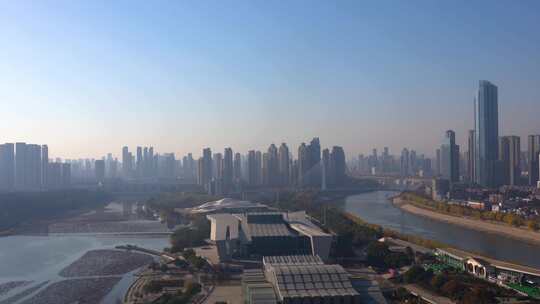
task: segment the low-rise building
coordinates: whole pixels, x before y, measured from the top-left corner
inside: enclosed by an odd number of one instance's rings
[[[333,236],[324,232],[310,221],[304,212],[283,213],[279,212],[268,212],[260,213],[229,214],[211,214],[206,216],[211,223],[211,231],[210,240],[216,244],[220,261],[227,261],[234,257],[256,257],[280,255],[303,255],[308,254],[320,256],[324,259],[328,258]]]
[[[243,286],[245,302],[256,304],[265,303],[269,300],[284,304],[295,303],[310,304],[314,303],[345,304],[353,304],[360,303],[360,294],[352,287],[350,276],[340,265],[325,265],[320,257],[308,255],[300,256],[271,256],[263,258],[263,271],[250,270],[244,273]],[[274,298],[269,293],[269,285],[274,293]],[[264,273],[264,277],[260,273]]]
[[[264,273],[262,269],[250,269],[244,271],[242,278],[242,292],[244,299],[244,303],[249,304],[273,304],[277,303],[277,301],[273,286],[266,280]]]

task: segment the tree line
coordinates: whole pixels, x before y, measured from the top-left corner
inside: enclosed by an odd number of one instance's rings
[[[17,192],[0,194],[0,231],[14,228],[23,222],[29,222],[37,220],[45,220],[55,218],[72,211],[92,209],[98,207],[105,206],[112,198],[109,194],[101,191],[81,190],[59,190],[57,191],[33,192]]]
[[[465,206],[434,201],[421,196],[415,193],[408,192],[402,194],[401,198],[409,203],[421,207],[425,207],[443,213],[462,217],[465,216],[480,220],[500,222],[516,227],[525,226],[534,231],[538,230],[540,226],[538,219],[527,219],[519,215],[512,213],[494,212],[492,211],[480,210]]]

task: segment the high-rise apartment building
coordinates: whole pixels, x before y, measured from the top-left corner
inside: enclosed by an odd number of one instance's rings
[[[298,186],[303,187],[309,186],[312,187],[320,187],[322,182],[321,151],[320,143],[319,138],[313,138],[309,145],[303,143],[299,146],[298,151]]]
[[[279,148],[278,155],[279,170],[280,184],[282,186],[286,186],[290,184],[290,154],[288,146],[284,143],[282,143]]]
[[[26,170],[26,143],[19,142],[15,144],[16,149],[15,150],[15,188],[19,190],[24,190],[26,186],[26,180],[25,176]]]
[[[317,138],[313,138],[308,147],[309,153],[309,168],[308,175],[309,185],[313,187],[320,187],[322,182],[321,175],[322,175],[321,162],[321,150],[319,138],[315,137]]]
[[[521,155],[520,140],[520,136],[502,136],[499,141],[499,157],[501,172],[497,172],[497,176],[500,176],[499,183],[501,184],[514,185],[518,185],[521,176],[520,161]]]
[[[234,176],[233,150],[230,148],[225,148],[224,152],[223,163],[223,189],[225,193],[232,191]]]
[[[218,180],[222,180],[223,178],[223,155],[220,153],[216,153],[214,154],[213,155],[213,165],[212,169],[213,171],[213,178]]]
[[[440,149],[441,169],[441,175],[443,178],[448,180],[452,183],[459,182],[459,146],[455,142],[455,132],[451,130],[446,131],[444,139]]]
[[[67,163],[63,163],[62,165],[61,163],[61,184],[63,188],[68,188],[71,184],[71,164]]]
[[[267,186],[271,185],[270,184],[269,177],[269,169],[268,171],[269,164],[268,162],[269,158],[268,153],[263,153],[262,156],[262,180],[262,185]]]
[[[34,144],[27,144],[26,147],[25,163],[24,168],[25,171],[24,176],[25,180],[24,185],[24,189],[29,190],[37,190],[41,189],[42,170],[41,153],[41,146]]]
[[[407,148],[403,148],[402,153],[401,151],[400,166],[400,175],[403,177],[409,176],[410,172],[409,164],[410,164],[409,150]]]
[[[6,143],[0,146],[0,191],[13,191],[15,184],[15,149],[14,144],[10,143]]]
[[[260,186],[261,185],[263,184],[263,172],[262,168],[263,164],[263,153],[260,151],[256,151],[255,154],[255,160],[256,164],[255,167],[257,171],[257,177],[256,184]]]
[[[322,188],[323,190],[327,190],[328,185],[334,184],[333,183],[335,178],[334,173],[331,168],[330,152],[329,149],[325,148],[322,152]]]
[[[481,79],[475,100],[475,105],[474,109],[475,117],[475,167],[475,182],[480,185],[486,187],[497,187],[496,176],[496,163],[498,159],[498,139],[499,135],[498,126],[498,87],[489,82]]]
[[[235,153],[234,157],[233,170],[233,181],[238,184],[241,182],[242,178],[242,158],[240,153]]]
[[[184,176],[187,180],[192,182],[196,182],[197,171],[197,167],[193,158],[193,157],[192,153],[189,153],[183,160],[183,166]]]
[[[278,150],[275,144],[271,144],[268,149],[267,152],[267,184],[270,186],[275,187],[280,185],[279,165]]]
[[[151,159],[150,159],[148,147],[143,147],[142,169],[142,170],[140,178],[147,178],[149,175]]]
[[[53,162],[48,164],[47,173],[47,188],[50,189],[57,189],[62,188],[62,164],[58,162]]]
[[[206,148],[204,149],[203,150],[203,155],[201,159],[199,161],[199,185],[201,185],[207,188],[209,184],[212,179],[212,153],[210,148]]]
[[[127,146],[122,147],[122,171],[124,178],[128,178],[131,177],[132,171],[132,156]]]
[[[337,186],[342,186],[345,184],[346,176],[346,166],[344,149],[339,146],[334,146],[330,154],[330,164],[329,168],[331,173],[331,179],[332,185]]]
[[[417,158],[416,151],[411,149],[409,153],[409,163],[408,165],[409,175],[416,175],[416,174],[418,170]]]
[[[298,171],[297,182],[298,182],[297,186],[302,187],[308,185],[308,176],[310,160],[309,159],[309,151],[308,147],[305,143],[301,143],[301,144],[298,149]]]
[[[42,145],[41,148],[41,186],[42,188],[46,188],[47,182],[47,176],[48,176],[47,172],[48,168],[49,158],[48,146],[46,145]]]
[[[105,161],[103,160],[95,160],[94,168],[95,170],[95,178],[98,183],[103,183],[105,180]]]
[[[147,168],[147,172],[146,177],[148,178],[152,178],[156,176],[157,166],[158,160],[157,155],[154,154],[154,149],[153,147],[149,147],[148,152],[148,159],[146,164]]]
[[[256,186],[258,183],[258,171],[256,157],[256,153],[254,150],[250,150],[249,152],[248,150],[247,171],[247,181],[248,185],[252,186]]]
[[[176,178],[177,174],[177,168],[176,161],[174,153],[166,153],[159,155],[156,154],[155,157],[157,157],[157,168],[156,173],[158,178],[173,180]]]
[[[528,181],[530,186],[535,186],[539,179],[539,169],[540,163],[539,159],[540,149],[540,135],[529,135],[528,138],[528,152],[527,150],[528,172],[529,179]]]
[[[136,150],[136,174],[138,178],[141,178],[143,175],[143,154],[142,147],[138,146]]]
[[[439,147],[437,150],[436,148],[435,163],[435,172],[436,176],[440,176],[441,174],[441,152]]]
[[[468,133],[468,141],[467,162],[467,172],[468,182],[473,183],[475,179],[475,146],[476,148],[475,141],[475,131],[473,130],[469,130]]]

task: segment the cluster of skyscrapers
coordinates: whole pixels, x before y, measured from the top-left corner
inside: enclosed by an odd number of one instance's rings
[[[58,162],[49,162],[48,149],[47,145],[28,144],[21,142],[17,143],[7,143],[0,145],[0,191],[37,191],[47,189],[65,188],[69,186],[71,182],[71,169],[70,164]]]
[[[129,148],[126,146],[122,148],[122,177],[126,179],[137,180],[177,179],[181,179],[188,183],[194,183],[196,180],[196,168],[195,161],[191,153],[185,156],[181,159],[176,159],[175,153],[164,153],[162,154],[154,153],[154,147],[136,147],[136,155],[129,151]]]
[[[499,136],[498,87],[488,81],[483,80],[479,82],[479,87],[474,102],[474,129],[468,132],[468,140],[467,163],[465,175],[467,181],[481,186],[491,188],[503,185],[520,185],[527,184],[534,187],[537,183],[539,171],[540,135],[528,135],[528,151],[524,154],[521,150],[521,140],[519,136],[512,135],[508,136]],[[523,171],[527,172],[527,181],[521,179]]]
[[[384,147],[382,154],[378,154],[377,149],[373,149],[372,154],[367,156],[360,154],[357,159],[352,161],[350,165],[351,169],[360,175],[398,175],[403,177],[412,176],[432,176],[432,160],[428,157],[422,154],[418,155],[416,151],[411,149],[405,148],[402,149],[400,156],[396,157],[390,154],[390,151],[388,147]]]
[[[321,188],[344,185],[346,168],[344,151],[342,147],[334,146],[331,151],[326,149],[321,152],[319,138],[315,138],[308,144],[302,143],[298,149],[298,158],[294,159],[287,145],[283,142],[278,148],[275,144],[271,144],[266,152],[251,150],[245,156],[238,153],[233,154],[232,148],[226,148],[223,154],[219,153],[212,154],[209,148],[204,149],[202,157],[198,161],[198,183],[206,188],[211,193],[226,193],[234,191],[236,187],[243,185],[249,187],[308,187]]]
[[[351,166],[353,170],[362,175],[398,175],[404,177],[414,176],[427,177],[437,177],[452,183],[465,182],[488,188],[492,188],[504,185],[525,185],[536,186],[538,182],[540,173],[540,135],[528,135],[528,148],[526,152],[521,151],[521,141],[519,135],[499,136],[498,87],[488,81],[481,80],[474,101],[474,129],[468,131],[467,151],[460,153],[460,146],[456,144],[456,133],[452,130],[446,130],[440,147],[436,149],[435,157],[432,159],[423,155],[417,155],[416,151],[404,148],[398,158],[391,156],[386,146],[382,155],[377,155],[377,149],[373,149],[373,154],[365,157],[362,153]]]
[[[212,192],[228,193],[241,186],[254,187],[325,187],[342,186],[345,182],[346,163],[343,147],[321,150],[319,138],[314,138],[308,143],[301,143],[295,160],[287,144],[283,143],[279,146],[271,144],[266,151],[249,150],[247,154],[233,153],[232,148],[226,148],[223,153],[214,153],[208,148],[204,149],[201,157],[196,161],[191,153],[177,160],[174,153],[155,154],[153,147],[137,147],[134,154],[126,147],[122,148],[121,162],[110,154],[100,159],[73,160],[62,162],[58,159],[54,162],[49,161],[47,145],[19,143],[7,143],[0,146],[0,191],[25,190],[35,190],[66,187],[75,182],[104,182],[108,179],[120,179],[140,181],[179,180],[184,183],[197,183]],[[387,146],[379,156],[375,148],[370,156],[360,155],[348,168],[359,174],[437,177],[451,183],[466,182],[489,188],[505,185],[537,185],[540,173],[540,135],[528,135],[528,152],[522,152],[520,136],[499,136],[498,87],[488,81],[481,80],[474,101],[474,129],[468,132],[467,152],[460,154],[460,147],[456,143],[456,133],[450,129],[445,132],[442,142],[433,159],[404,147],[399,157],[391,156]]]

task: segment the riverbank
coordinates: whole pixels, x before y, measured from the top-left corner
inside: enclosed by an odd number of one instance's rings
[[[431,219],[448,223],[480,231],[497,234],[520,240],[535,244],[540,244],[540,233],[525,229],[511,226],[474,219],[462,217],[459,217],[434,211],[429,209],[420,207],[399,199],[395,199],[391,202],[397,207],[404,211],[420,216],[426,217]]]
[[[63,277],[69,278],[76,277],[105,276],[120,276],[153,262],[153,258],[149,255],[140,253],[126,251],[112,250],[93,250],[87,252],[80,258],[62,270],[59,274]]]

